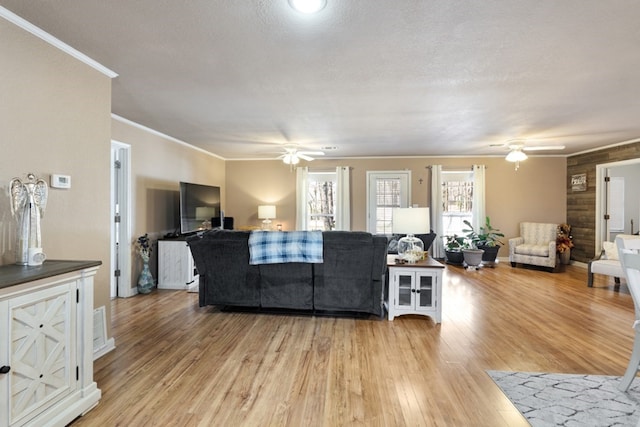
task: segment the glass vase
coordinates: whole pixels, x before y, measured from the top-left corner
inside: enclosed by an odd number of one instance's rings
[[[153,277],[149,268],[149,254],[140,254],[143,262],[143,267],[138,279],[137,285],[138,293],[145,294],[150,293],[154,285],[154,281]]]

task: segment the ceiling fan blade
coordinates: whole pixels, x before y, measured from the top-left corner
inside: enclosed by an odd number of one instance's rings
[[[307,161],[311,161],[315,159],[305,154],[300,153],[302,152],[297,152],[296,154],[299,158],[304,160]]]
[[[299,151],[296,153],[301,154],[315,156],[323,156],[325,153],[321,151]]]
[[[553,146],[526,146],[522,148],[525,151],[544,151],[557,150],[561,150],[565,149],[565,146],[561,145],[557,145]]]

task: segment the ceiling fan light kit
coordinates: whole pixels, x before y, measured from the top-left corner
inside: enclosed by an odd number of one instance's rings
[[[315,159],[310,156],[321,156],[325,153],[321,151],[300,151],[295,147],[287,146],[289,147],[285,147],[285,151],[280,157],[285,164],[293,166],[299,163],[301,159],[307,161],[311,161]]]
[[[512,162],[518,162],[526,160],[529,157],[520,149],[522,148],[516,148],[518,149],[513,149],[507,154],[506,159],[507,161]]]
[[[522,151],[524,146],[520,145],[509,145],[509,149],[511,150],[507,155],[505,159],[510,162],[515,163],[515,170],[517,171],[519,168],[519,163],[527,159],[529,157]]]
[[[297,153],[288,153],[283,156],[283,162],[286,164],[290,165],[294,165],[299,163],[300,159],[296,154]]]

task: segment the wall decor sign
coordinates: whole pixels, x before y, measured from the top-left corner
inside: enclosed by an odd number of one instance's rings
[[[588,190],[587,189],[587,176],[586,172],[581,174],[576,174],[571,176],[571,188],[573,192],[584,191]]]

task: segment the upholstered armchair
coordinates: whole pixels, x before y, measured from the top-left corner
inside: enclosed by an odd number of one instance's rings
[[[556,252],[556,240],[558,224],[544,223],[524,222],[520,224],[520,236],[515,238],[509,239],[509,257],[512,267],[515,267],[517,263],[548,267],[551,271],[555,270],[557,257]]]

